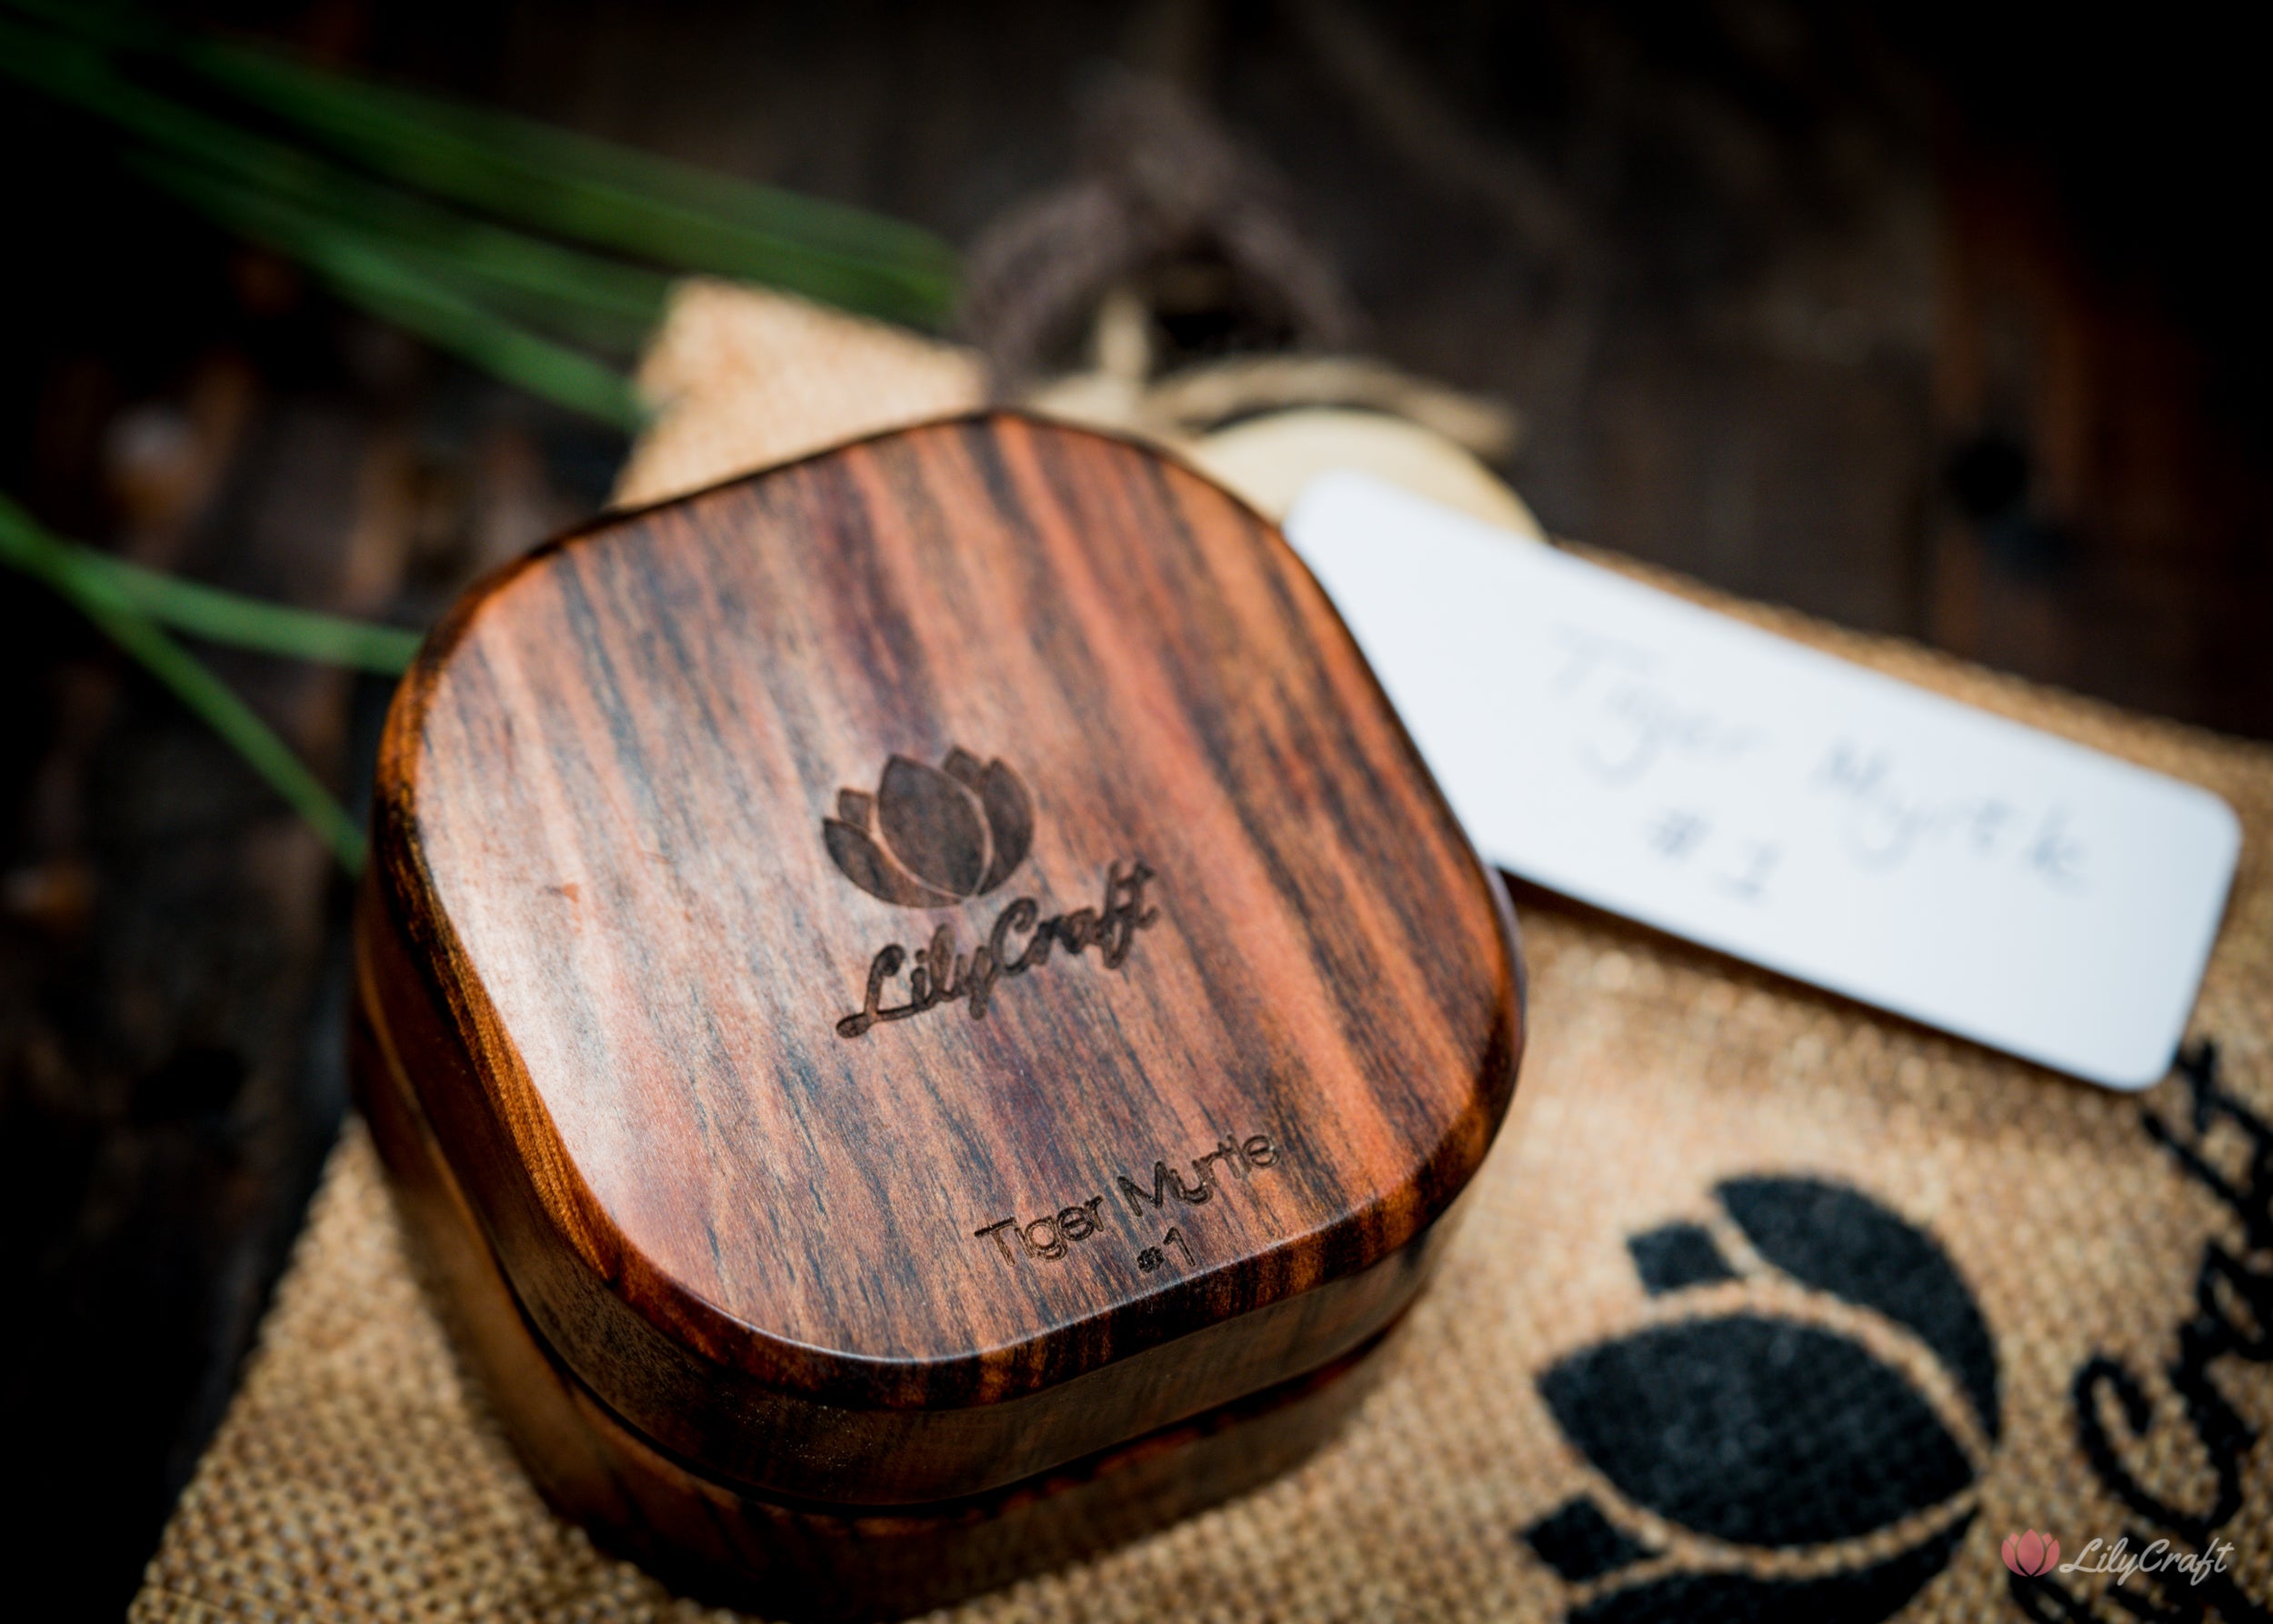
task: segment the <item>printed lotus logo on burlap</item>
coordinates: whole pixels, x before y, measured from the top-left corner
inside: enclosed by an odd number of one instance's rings
[[[1033,831],[1032,801],[1017,776],[1000,759],[986,763],[958,747],[936,768],[898,755],[889,757],[876,792],[840,790],[836,817],[823,819],[824,840],[837,867],[861,889],[881,899],[907,907],[944,907],[986,894],[1006,881],[1027,854]]]
[[[1930,1236],[1850,1188],[1804,1178],[1755,1176],[1720,1183],[1709,1221],[1669,1223],[1627,1238],[1651,1309],[1639,1328],[1563,1358],[1537,1377],[1537,1388],[1562,1431],[1607,1486],[1579,1495],[1522,1531],[1531,1549],[1568,1582],[1571,1624],[1868,1624],[1890,1617],[1947,1565],[1977,1514],[1978,1479],[2000,1429],[1995,1347],[1968,1286]]]

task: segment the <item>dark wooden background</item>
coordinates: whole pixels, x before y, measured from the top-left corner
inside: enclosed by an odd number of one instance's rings
[[[248,1],[175,8],[365,67],[919,220],[959,242],[1066,169],[1076,93],[1113,61],[1179,81],[1286,174],[1295,208],[1369,317],[1369,345],[1407,366],[1510,400],[1530,426],[1507,472],[1550,526],[1769,597],[2168,716],[2273,737],[2273,456],[2266,386],[2273,345],[2248,236],[2266,143],[2255,118],[2257,45],[2206,6],[2099,16],[2086,9],[1746,0],[1644,7],[1177,0],[912,6]],[[340,1110],[344,889],[318,846],[222,747],[37,588],[6,578],[0,606],[0,1206],[18,1258],[0,1378],[15,1507],[3,1526],[16,1573],[59,1579],[91,1616],[115,1616],[226,1398]],[[0,102],[16,295],[0,342],[0,484],[59,529],[205,579],[420,625],[469,576],[599,504],[623,443],[439,360],[123,181],[75,128],[12,93]],[[343,787],[360,786],[385,687],[263,659],[220,657],[225,673]]]

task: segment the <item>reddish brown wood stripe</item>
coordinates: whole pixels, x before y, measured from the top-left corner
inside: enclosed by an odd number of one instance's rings
[[[452,616],[398,698],[382,758],[377,885],[365,923],[371,1003],[524,1308],[561,1359],[637,1429],[734,1478],[871,1501],[976,1491],[1317,1367],[1386,1324],[1417,1287],[1424,1240],[1478,1163],[1507,1108],[1521,1034],[1506,910],[1325,597],[1268,526],[1200,477],[1132,445],[997,415],[888,436],[595,527],[496,577]]]

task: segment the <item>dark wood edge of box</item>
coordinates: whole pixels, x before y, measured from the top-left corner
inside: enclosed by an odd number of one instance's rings
[[[1371,1388],[1402,1317],[1324,1367],[1078,1459],[981,1493],[919,1504],[864,1506],[756,1493],[686,1462],[616,1414],[560,1362],[515,1294],[446,1159],[404,1090],[389,1082],[377,1033],[359,1013],[353,1038],[361,1100],[423,1283],[450,1331],[456,1354],[548,1503],[608,1549],[639,1561],[704,1599],[817,1619],[884,1619],[940,1606],[1131,1539],[1257,1486],[1297,1464],[1329,1438]]]
[[[466,1102],[466,1063],[402,991],[384,985],[382,968],[403,952],[372,910],[378,905],[366,887],[356,920],[356,982],[350,1069],[358,1102],[385,1145],[414,1145],[443,1168],[539,1341],[603,1404],[666,1453],[701,1462],[707,1473],[770,1497],[897,1505],[986,1492],[1188,1418],[1347,1357],[1405,1313],[1458,1225],[1457,1208],[1408,1247],[1367,1269],[1038,1390],[986,1402],[916,1409],[855,1403],[761,1383],[672,1340],[568,1259],[529,1287],[496,1242],[491,1211],[525,1212],[519,1203],[476,1203],[427,1102]],[[475,1109],[465,1130],[478,1132],[484,1115]]]

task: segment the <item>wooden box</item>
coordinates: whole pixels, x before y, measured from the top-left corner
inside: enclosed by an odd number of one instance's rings
[[[464,1356],[547,1498],[596,1537],[697,1589],[773,1611],[853,1617],[913,1611],[1072,1558],[1251,1487],[1297,1460],[1357,1399],[1367,1365],[1415,1297],[1508,1106],[1524,1031],[1513,921],[1332,607],[1271,526],[1184,466],[1131,444],[998,413],[887,435],[596,526],[551,544],[474,589],[435,633],[395,700],[381,748],[373,863],[358,911],[355,1075],[408,1224]]]

